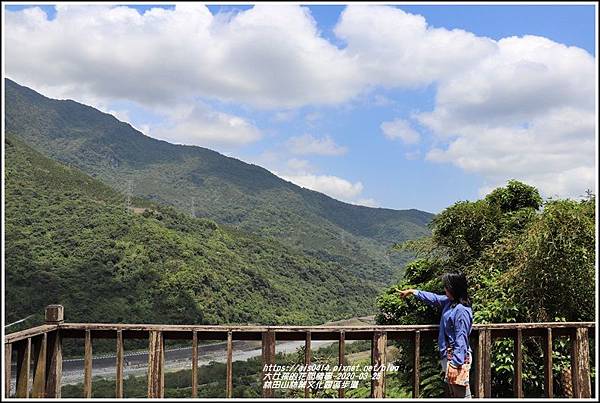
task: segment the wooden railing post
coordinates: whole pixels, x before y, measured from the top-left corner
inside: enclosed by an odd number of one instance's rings
[[[194,330],[192,336],[192,394],[191,398],[197,398],[198,378],[198,342],[197,331]]]
[[[45,374],[46,378],[45,393],[46,397],[51,398],[60,398],[62,385],[62,338],[60,328],[48,333],[46,351],[46,369]],[[64,322],[64,307],[61,305],[48,305],[45,311],[45,324],[59,325]]]
[[[519,327],[516,332],[514,343],[514,373],[513,388],[514,396],[518,398],[523,398],[522,375],[522,331]]]
[[[29,376],[30,372],[31,350],[31,337],[17,343],[17,366],[16,389],[16,398],[27,398],[30,396],[29,391]]]
[[[373,367],[371,382],[371,398],[383,398],[385,395],[385,375],[386,359],[387,337],[387,333],[384,331],[374,331],[372,341],[371,352],[372,350],[371,363]]]
[[[478,335],[476,383],[477,393],[477,398],[487,397],[491,397],[491,333],[489,329],[480,329]]]
[[[305,353],[304,362],[307,367],[311,364],[311,332],[307,330],[305,338]],[[307,398],[310,397],[310,390],[308,381],[307,380],[305,387],[304,395],[306,399]],[[308,368],[307,370],[304,372],[308,372]]]
[[[573,386],[573,398],[591,398],[590,370],[589,369],[589,353],[588,328],[576,328],[572,330],[571,343],[571,375]]]
[[[232,331],[228,331],[227,340],[227,352],[226,375],[226,398],[232,398],[233,392],[233,367],[232,356],[233,352],[232,339]]]
[[[84,383],[83,387],[84,391],[84,398],[91,398],[92,396],[92,347],[91,330],[87,329],[85,333],[84,356]]]
[[[12,343],[6,343],[4,348],[5,350],[5,358],[4,362],[5,370],[5,398],[9,398],[11,390],[12,370]]]
[[[275,335],[272,330],[268,330],[262,333],[262,358],[263,370],[261,374],[263,388],[262,389],[262,397],[267,398],[273,397],[273,391],[272,387],[264,387],[264,383],[273,381],[270,375],[265,379],[265,375],[273,373],[269,370],[265,371],[264,369],[265,365],[270,366],[274,364],[275,358]]]
[[[115,398],[123,398],[123,389],[124,367],[124,348],[123,341],[122,330],[117,330],[116,339],[116,368],[115,391]]]
[[[338,348],[338,364],[341,369],[345,366],[345,332],[342,330],[339,335]],[[340,386],[340,387],[338,391],[338,397],[340,398],[344,398],[345,394],[345,392],[344,388]],[[342,373],[345,371],[338,371],[338,373]]]
[[[64,322],[64,307],[61,305],[48,305],[45,310],[45,324],[60,324]]]
[[[546,334],[544,338],[544,387],[545,395],[548,399],[553,397],[553,356],[552,358],[553,343],[552,328],[546,328]]]
[[[47,345],[47,334],[45,333],[38,336],[33,339],[34,350],[34,371],[33,375],[32,398],[45,398],[46,376],[46,367]]]
[[[164,398],[164,339],[162,331],[150,331],[149,338],[148,367],[147,384],[147,398]]]
[[[414,340],[413,345],[414,343],[413,368],[413,398],[419,398],[420,380],[420,331],[415,331],[414,336]]]

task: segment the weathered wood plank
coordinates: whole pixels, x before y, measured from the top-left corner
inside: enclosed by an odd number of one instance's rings
[[[46,376],[47,341],[47,334],[45,333],[32,339],[34,348],[34,365],[32,393],[33,398],[45,398]]]
[[[29,386],[30,364],[31,360],[31,339],[29,338],[20,342],[16,345],[17,353],[17,366],[16,389],[16,398],[26,398],[30,397]]]
[[[5,388],[5,398],[9,398],[11,389],[12,369],[12,354],[13,346],[10,342],[5,345],[4,365],[5,383],[4,382]]]
[[[477,353],[477,377],[476,381],[477,395],[479,398],[486,397],[491,397],[491,362],[490,358],[491,352],[491,337],[490,330],[486,329],[479,330]]]
[[[346,360],[345,359],[345,332],[346,331],[342,330],[339,335],[338,348],[338,364],[341,369],[345,364]],[[340,398],[344,398],[345,394],[345,392],[344,388],[340,386],[339,390],[338,391],[338,397]],[[342,373],[342,371],[338,372]]]
[[[573,330],[571,338],[571,375],[573,386],[573,398],[591,398],[591,393],[590,373],[589,364],[589,353],[588,328],[578,328]]]
[[[58,329],[58,325],[42,325],[39,326],[8,334],[5,335],[5,343],[13,343],[35,336],[42,334],[47,333],[54,331]]]
[[[470,384],[471,392],[474,398],[478,398],[479,388],[477,387],[477,383],[479,378],[478,373],[478,351],[479,351],[477,338],[475,339],[476,335],[478,338],[478,331],[472,331],[471,335],[474,340],[470,340],[472,364],[471,365]]]
[[[553,398],[553,358],[552,354],[553,348],[553,338],[552,329],[548,328],[545,335],[544,340],[543,348],[544,354],[544,387],[545,397],[549,398]]]
[[[371,383],[371,398],[381,398],[385,397],[385,374],[386,360],[387,334],[383,331],[375,331],[373,335],[371,350],[372,351],[371,364],[373,367]]]
[[[164,331],[182,332],[203,331],[226,332],[230,330],[237,332],[257,332],[261,333],[268,330],[274,332],[296,332],[303,333],[307,331],[318,332],[334,332],[336,340],[341,328],[347,333],[352,332],[359,332],[392,331],[403,331],[410,332],[419,330],[423,333],[438,331],[439,325],[380,325],[374,326],[368,325],[334,326],[330,325],[316,326],[267,326],[245,325],[234,326],[222,325],[173,325],[151,324],[119,324],[97,323],[61,323],[60,328],[66,330],[71,329],[110,330],[114,331],[119,329],[123,330],[144,331]],[[503,330],[501,329],[514,330],[519,328],[523,330],[532,329],[544,329],[548,328],[557,329],[563,328],[567,329],[584,327],[589,328],[595,328],[595,322],[539,322],[535,323],[509,323],[487,324],[474,324],[473,329]]]
[[[147,398],[164,398],[164,338],[162,332],[158,331],[151,331],[149,335],[148,369],[147,376]]]
[[[50,305],[45,308],[45,324],[60,324],[64,322],[64,307],[61,305]]]
[[[514,371],[513,388],[514,396],[518,398],[523,398],[522,373],[522,330],[517,328],[516,335],[514,341]]]
[[[62,336],[61,331],[57,329],[47,334],[47,348],[46,371],[46,397],[51,398],[61,398],[62,374]]]
[[[416,331],[414,334],[413,343],[414,347],[413,358],[413,398],[418,398],[420,393],[420,343],[421,345],[420,336],[420,331]]]
[[[92,398],[92,344],[91,331],[86,329],[85,339],[84,350],[84,383],[83,388],[84,392],[84,398]]]
[[[304,362],[307,367],[311,364],[311,358],[312,353],[311,348],[311,332],[307,330],[305,337],[305,353]],[[306,382],[304,394],[305,398],[309,398],[311,393],[308,382]]]
[[[228,332],[227,345],[227,353],[226,376],[226,398],[232,398],[233,392],[233,367],[232,356],[233,352],[232,343],[232,331]]]
[[[197,397],[198,379],[198,338],[197,331],[193,331],[192,338],[192,398]]]
[[[124,360],[124,350],[123,341],[122,330],[117,330],[116,341],[116,363],[115,396],[117,398],[123,398],[123,382]]]
[[[272,382],[272,372],[265,366],[269,366],[274,364],[275,356],[275,332],[271,331],[264,331],[262,338],[262,356],[263,370],[261,375],[263,388],[262,391],[262,398],[269,398],[273,397],[273,389],[270,387],[265,387],[265,382],[269,381]]]

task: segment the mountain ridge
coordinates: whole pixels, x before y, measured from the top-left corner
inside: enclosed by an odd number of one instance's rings
[[[294,184],[279,177],[262,167],[220,154],[204,147],[177,145],[149,137],[111,115],[71,100],[53,100],[6,78],[5,82],[6,132],[20,137],[34,148],[54,159],[74,166],[121,191],[132,180],[135,195],[162,204],[171,205],[183,211],[188,210],[193,197],[197,215],[267,237],[271,236],[285,243],[326,261],[336,261],[350,267],[352,271],[386,284],[395,276],[406,259],[405,255],[389,255],[389,246],[393,243],[428,235],[427,224],[434,215],[416,209],[398,210],[352,205]]]
[[[143,200],[133,199],[133,206],[143,206],[146,210],[140,215],[127,210],[122,202],[123,196],[105,184],[76,169],[47,158],[9,134],[5,139],[6,163],[6,261],[6,321],[14,321],[33,313],[43,322],[43,309],[47,304],[63,303],[71,321],[102,322],[200,324],[251,323],[274,324],[318,324],[336,317],[349,317],[373,312],[374,301],[369,297],[378,290],[374,285],[346,272],[339,265],[319,261],[279,243],[219,225],[207,219],[190,217],[172,208],[148,204]]]

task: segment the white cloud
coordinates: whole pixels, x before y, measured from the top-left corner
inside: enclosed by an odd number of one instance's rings
[[[586,51],[534,36],[510,37],[496,41],[461,30],[430,27],[424,18],[390,6],[350,5],[343,11],[333,32],[345,44],[340,48],[321,36],[307,6],[263,4],[226,16],[213,16],[205,6],[197,3],[177,5],[174,10],[152,9],[142,15],[129,7],[60,5],[52,22],[39,7],[4,13],[5,67],[8,77],[54,97],[68,97],[97,106],[120,98],[155,107],[165,107],[192,97],[214,98],[260,108],[291,110],[308,105],[340,105],[379,88],[412,88],[436,85],[435,109],[418,113],[413,116],[435,136],[435,147],[426,155],[430,161],[449,163],[482,176],[487,184],[501,183],[512,176],[529,182],[548,194],[575,196],[587,188],[594,189],[595,175],[596,59]],[[223,113],[199,111],[184,121],[173,121],[170,129],[162,128],[165,137],[181,141],[223,141],[242,145],[261,136],[251,123]],[[419,136],[407,129],[390,134],[408,142],[417,142]]]
[[[378,205],[374,199],[364,197],[363,193],[364,187],[361,181],[354,182],[338,176],[319,173],[319,169],[313,165],[307,159],[292,158],[284,159],[285,155],[280,152],[266,151],[261,154],[254,162],[258,163],[266,167],[274,174],[283,179],[305,188],[326,194],[331,197],[348,203],[362,205],[372,207]]]
[[[363,192],[363,186],[361,182],[357,182],[353,183],[345,179],[336,176],[328,175],[302,174],[297,175],[277,175],[284,179],[306,188],[324,193],[334,198],[344,201],[351,201]]]
[[[292,158],[287,161],[287,167],[293,172],[310,172],[314,170],[314,169],[308,160],[300,159],[296,158]]]
[[[385,6],[349,5],[340,17],[334,32],[348,44],[342,49],[323,38],[308,8],[295,5],[257,4],[251,9],[223,16],[213,16],[205,5],[198,3],[178,4],[173,11],[155,7],[142,14],[129,7],[102,5],[58,5],[55,19],[49,20],[40,8],[31,8],[5,14],[6,72],[22,84],[45,90],[51,95],[116,99],[126,99],[148,105],[166,105],[181,96],[202,96],[243,103],[260,108],[294,108],[306,105],[331,105],[346,102],[372,86],[405,86],[426,85],[470,64],[495,49],[495,42],[463,31],[428,27],[423,17]]]
[[[223,18],[213,16],[205,5],[199,3],[177,4],[173,11],[155,7],[141,15],[130,7],[101,5],[57,5],[55,20],[47,20],[45,13],[38,8],[5,13],[6,67],[7,74],[21,83],[36,88],[53,87],[54,92],[79,97],[88,93],[100,98],[127,99],[144,104],[165,105],[182,96],[197,95],[240,102],[263,108],[292,108],[308,104],[334,104],[345,101],[356,94],[357,88],[346,85],[360,77],[356,62],[321,36],[308,8],[291,5],[258,4],[251,9]]]
[[[152,128],[152,137],[180,144],[218,147],[223,146],[237,146],[254,142],[261,138],[261,132],[253,125],[244,119],[237,116],[215,111],[201,103],[189,108],[174,109],[168,124]]]
[[[498,42],[499,51],[449,80],[441,83],[436,98],[435,109],[431,112],[417,114],[417,119],[434,132],[442,144],[429,151],[427,158],[432,161],[451,163],[467,171],[482,175],[488,184],[482,188],[482,193],[491,186],[503,185],[510,178],[520,179],[536,186],[547,196],[578,197],[587,189],[595,190],[595,138],[596,124],[595,99],[596,77],[594,57],[579,48],[568,47],[534,35],[520,38],[507,38]]]
[[[462,69],[480,61],[485,56],[495,52],[497,46],[493,40],[476,36],[471,33],[457,29],[451,30],[429,27],[424,17],[407,13],[397,8],[386,6],[360,5],[350,5],[343,12],[339,21],[334,30],[336,35],[347,43],[345,51],[348,55],[359,61],[361,71],[367,81],[363,84],[372,85],[411,87],[423,85],[451,76]]]
[[[317,138],[309,134],[306,134],[301,136],[292,137],[288,140],[287,145],[288,149],[294,154],[303,155],[311,154],[318,155],[336,156],[345,154],[347,152],[347,148],[336,144],[334,140],[329,135],[322,138]]]
[[[353,204],[369,207],[378,207],[378,204],[375,199],[371,198],[366,198],[364,199],[359,199],[352,203]]]
[[[406,144],[414,144],[419,142],[420,138],[419,133],[410,126],[409,122],[403,119],[395,119],[391,121],[384,122],[379,126],[386,137],[393,140],[398,139],[402,140]]]

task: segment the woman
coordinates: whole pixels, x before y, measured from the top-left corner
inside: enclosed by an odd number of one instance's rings
[[[467,290],[468,286],[466,277],[461,273],[447,273],[442,276],[442,280],[445,290],[445,295],[440,295],[425,291],[412,289],[398,290],[400,296],[404,298],[413,295],[419,300],[442,310],[438,338],[438,345],[441,358],[442,368],[445,374],[445,389],[446,397],[456,397],[471,398],[469,383],[469,372],[472,359],[469,344],[469,336],[472,328],[473,316]]]

